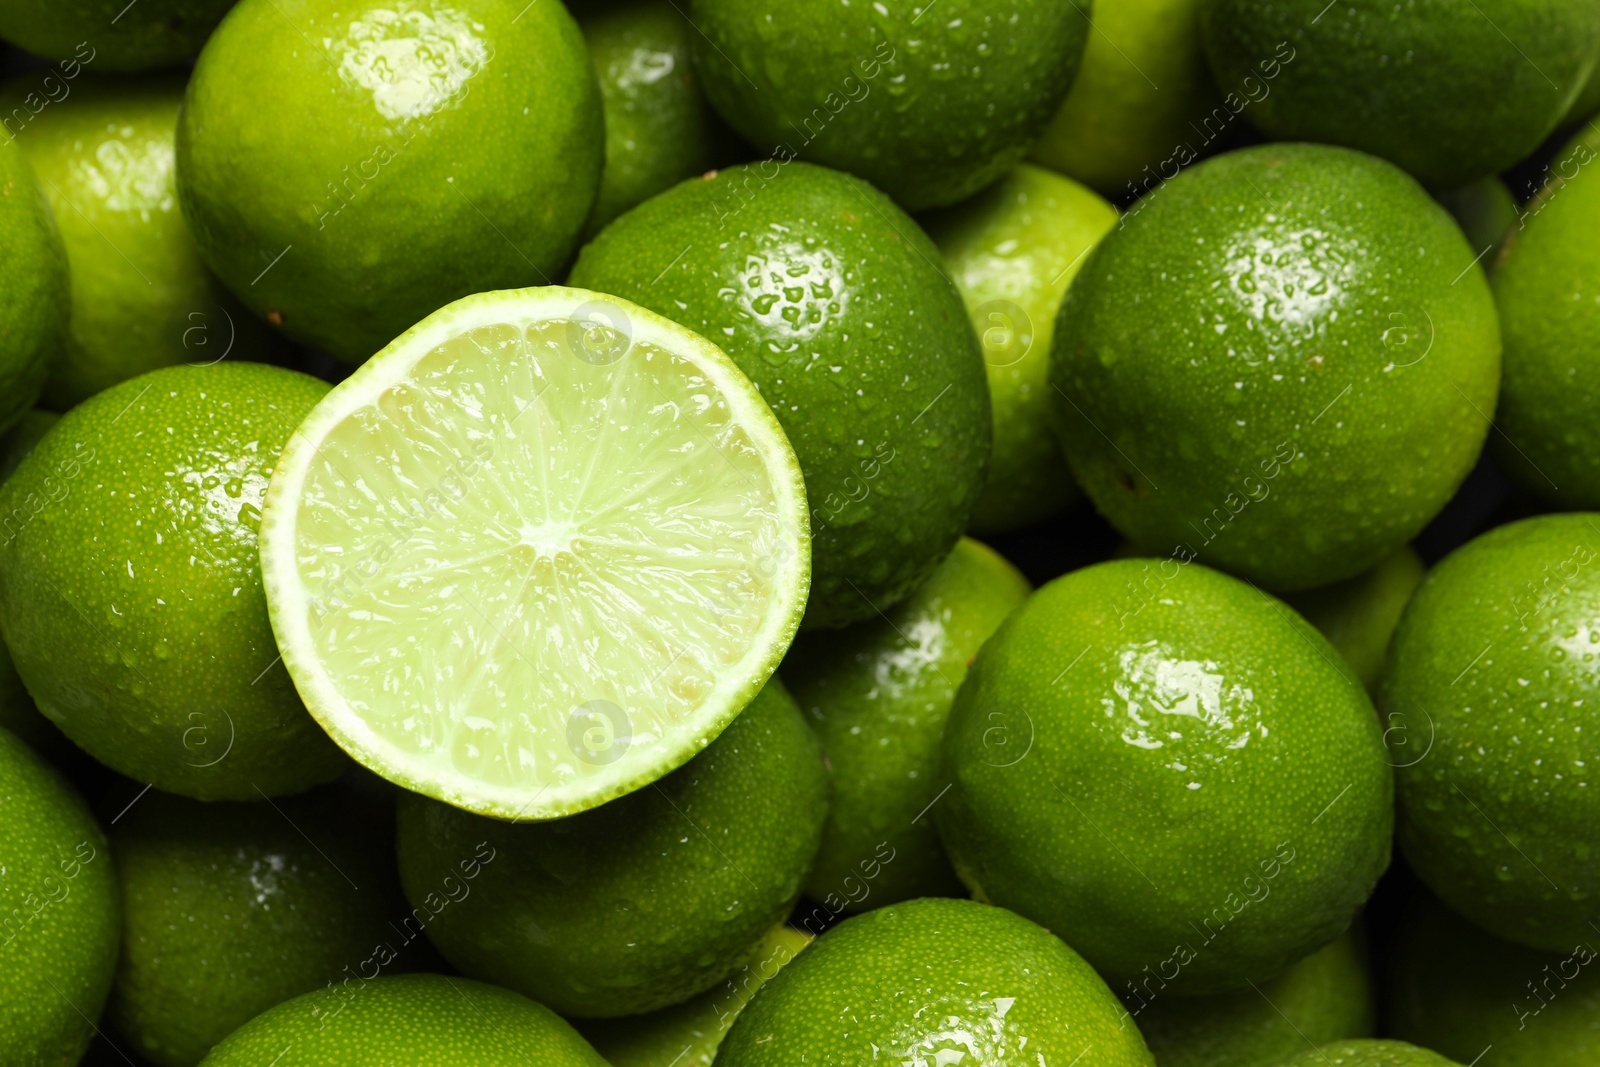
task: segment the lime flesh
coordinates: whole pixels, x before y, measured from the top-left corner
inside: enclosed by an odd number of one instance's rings
[[[716,346],[640,307],[580,289],[548,288],[481,294],[458,301],[424,320],[330,393],[295,434],[274,476],[264,513],[262,558],[272,620],[287,667],[316,719],[355,758],[396,783],[479,814],[540,819],[572,814],[651,782],[704,748],[762,687],[789,644],[805,606],[810,558],[803,482],[787,439],[753,385]]]

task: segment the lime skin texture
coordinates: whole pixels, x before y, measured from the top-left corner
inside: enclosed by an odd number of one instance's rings
[[[548,283],[572,253],[598,188],[605,142],[600,90],[580,30],[562,5],[504,0],[424,0],[398,15],[382,0],[242,0],[218,28],[196,64],[176,137],[180,203],[205,260],[239,298],[290,336],[358,364],[429,312],[470,293]]]
[[[1416,0],[1400,6],[1383,0],[1349,0],[1328,11],[1320,0],[1200,0],[1200,30],[1206,54],[1219,86],[1238,85],[1258,61],[1286,41],[1293,53],[1268,91],[1248,108],[1247,117],[1269,138],[1329,143],[1362,150],[1392,161],[1429,186],[1454,187],[1499,172],[1527,157],[1558,124],[1593,69],[1600,40],[1600,10],[1586,0],[1501,0],[1463,5],[1447,0]]]
[[[1091,6],[1086,0],[1019,0],[999,6],[983,0],[941,0],[937,13],[923,19],[933,5],[923,0],[841,5],[834,0],[694,0],[689,13],[698,30],[694,53],[711,102],[734,129],[776,162],[802,159],[859,174],[911,212],[958,203],[998,179],[1021,162],[1072,86],[1089,35]]]
[[[1501,354],[1493,300],[1472,250],[1448,214],[1403,172],[1370,156],[1325,145],[1269,145],[1233,152],[1186,170],[1144,200],[1095,248],[1068,291],[1057,323],[1051,367],[1057,430],[1077,481],[1111,524],[1146,552],[1187,554],[1277,591],[1292,592],[1356,576],[1411,539],[1446,504],[1477,459],[1494,409]]]
[[[924,585],[883,617],[844,629],[803,635],[786,658],[780,672],[820,739],[833,781],[833,798],[818,855],[805,886],[808,896],[834,911],[855,912],[920,896],[965,896],[926,812],[945,784],[938,778],[939,741],[957,689],[979,647],[1031,590],[1025,578],[995,551],[964,537]]]
[[[1425,897],[1415,903],[1400,929],[1386,986],[1388,1027],[1396,1036],[1468,1063],[1492,1044],[1494,1052],[1484,1060],[1500,1067],[1586,1067],[1600,1057],[1600,940],[1593,933],[1555,953],[1540,952],[1494,938]]]
[[[1195,127],[1218,102],[1198,33],[1198,0],[1122,0],[1094,6],[1094,32],[1089,36],[1079,72],[1066,99],[1033,148],[1030,159],[1111,197],[1133,192],[1147,180],[1159,180],[1161,167],[1195,139]]]
[[[1075,947],[1123,998],[1219,993],[1272,979],[1343,932],[1389,862],[1393,781],[1376,716],[1365,692],[1325,639],[1287,606],[1235,579],[1192,562],[1146,571],[1141,560],[1122,560],[1074,571],[1042,587],[984,644],[961,686],[944,733],[941,781],[954,783],[933,812],[955,868],[976,896],[1040,922]]]
[[[91,1020],[97,1017],[111,987],[117,956],[120,910],[116,877],[105,836],[81,799],[64,778],[12,734],[0,728],[0,1063],[73,1065],[79,1061],[92,1035]]]
[[[578,11],[580,24],[596,69],[605,112],[605,160],[597,196],[583,234],[587,239],[624,212],[686,178],[705,172],[724,158],[741,154],[731,133],[707,103],[692,64],[691,39],[696,32],[670,0],[617,0],[597,5],[593,11]]]
[[[9,652],[0,641],[0,726],[11,731],[38,753],[54,760],[72,747],[55,727],[40,714],[17,673]],[[60,416],[36,409],[25,413],[0,438],[0,484],[5,481]]]
[[[1408,601],[1427,571],[1412,547],[1402,545],[1371,570],[1355,578],[1288,597],[1286,601],[1323,634],[1341,654],[1369,693],[1375,694],[1380,681],[1390,640]]]
[[[71,295],[70,325],[64,352],[54,362],[44,389],[44,403],[62,411],[114,384],[153,369],[184,362],[266,358],[274,352],[272,331],[234,299],[203,264],[177,203],[173,140],[185,89],[182,77],[106,80],[86,74],[68,85],[70,94],[42,109],[15,137],[45,186],[68,257]],[[0,87],[0,113],[13,114],[37,88],[37,77],[23,76]]]
[[[212,1050],[203,1062],[210,1067],[258,1067],[276,1061],[276,1067],[391,1067],[395,1064],[471,1064],[480,1067],[609,1067],[566,1021],[547,1008],[511,991],[463,978],[420,974],[378,977],[351,989],[314,991],[284,1002],[242,1026]]]
[[[339,981],[370,957],[375,945],[395,938],[386,920],[404,914],[391,838],[377,831],[393,813],[354,804],[348,790],[333,786],[274,802],[208,803],[152,791],[135,801],[110,832],[124,904],[123,944],[107,1017],[140,1056],[161,1067],[194,1067],[219,1040],[262,1012],[286,1000]]]
[[[1509,443],[1496,439],[1497,453],[1507,470],[1532,492],[1563,507],[1600,508],[1600,457],[1591,445],[1600,427],[1596,414],[1600,399],[1593,380],[1600,341],[1600,182],[1600,134],[1590,128],[1567,145],[1552,166],[1550,183],[1528,207],[1520,225],[1509,233],[1495,270],[1494,287],[1505,346],[1500,405],[1496,418]]]
[[[1460,1067],[1456,1063],[1430,1050],[1394,1040],[1355,1039],[1323,1045],[1281,1062],[1277,1067]]]
[[[234,0],[144,0],[130,9],[124,0],[68,0],[63,4],[46,0],[12,0],[0,12],[0,37],[31,53],[60,63],[64,72],[92,64],[95,70],[122,73],[146,71],[181,65],[197,56],[210,33],[231,7]]]
[[[1091,190],[1043,169],[1023,164],[995,185],[962,204],[921,219],[941,252],[970,313],[982,348],[993,411],[994,440],[987,480],[968,529],[979,536],[1010,531],[1059,513],[1081,498],[1051,429],[1048,363],[1056,316],[1063,296],[1091,247],[1118,222],[1117,210]]]
[[[1256,990],[1252,989],[1206,997],[1162,997],[1146,1002],[1131,997],[1125,1003],[1161,1067],[1272,1067],[1304,1050],[1309,1042],[1315,1044],[1369,1036],[1373,1033],[1373,994],[1366,967],[1351,935],[1347,933]]]
[[[960,537],[980,494],[991,445],[991,413],[981,353],[958,291],[942,272],[938,251],[914,222],[874,188],[848,175],[798,162],[780,166],[771,160],[686,181],[622,216],[582,251],[568,283],[632,300],[701,334],[725,350],[763,393],[801,461],[812,518],[813,577],[805,627],[840,627],[886,610],[922,583]]]
[[[161,369],[101,392],[60,419],[0,490],[0,631],[38,708],[82,748],[114,770],[160,789],[203,799],[251,799],[297,791],[334,777],[349,763],[308,715],[280,663],[268,620],[256,544],[259,510],[277,454],[297,424],[329,387],[316,378],[268,365],[226,362],[207,367],[184,366]]]
[[[21,151],[0,152],[0,431],[4,431],[23,416],[39,397],[52,364],[65,344],[70,299],[66,253],[49,204],[34,171]]]
[[[758,991],[733,1025],[717,1054],[717,1067],[786,1067],[798,1063],[861,1065],[884,1061],[919,1064],[1066,1064],[1092,1046],[1093,1063],[1107,1067],[1149,1067],[1154,1063],[1141,1037],[1103,981],[1077,953],[1047,931],[1013,913],[972,901],[929,898],[897,903],[847,920],[820,938]]]
[[[810,935],[786,925],[778,925],[761,942],[749,962],[713,988],[685,1002],[647,1014],[607,1020],[583,1020],[575,1024],[612,1067],[712,1067],[716,1051],[731,1024],[755,992],[813,940]]]
[[[443,955],[466,973],[515,989],[570,1017],[616,1017],[661,1009],[708,990],[746,963],[764,934],[792,908],[817,848],[828,803],[828,783],[817,743],[782,684],[773,680],[710,746],[684,766],[646,788],[577,815],[541,823],[516,824],[484,818],[414,795],[403,796],[397,815],[401,883],[416,906],[461,857],[485,846],[491,855],[468,895],[444,908],[426,930]]]
[[[1600,804],[1588,779],[1600,753],[1591,723],[1600,691],[1600,514],[1576,513],[1536,517],[1493,529],[1456,550],[1435,566],[1408,606],[1394,637],[1379,704],[1387,722],[1407,727],[1408,748],[1397,749],[1397,844],[1418,875],[1448,906],[1496,936],[1548,951],[1570,950],[1576,941],[1593,937],[1594,899],[1600,891]]]

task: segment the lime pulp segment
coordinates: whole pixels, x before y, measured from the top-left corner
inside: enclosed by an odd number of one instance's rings
[[[591,807],[664,775],[710,742],[759,690],[785,652],[803,611],[809,580],[809,539],[803,483],[787,438],[755,388],[716,346],[643,308],[585,291],[550,287],[465,297],[424,320],[333,390],[291,438],[269,489],[262,530],[263,569],[274,627],[289,670],[314,717],[355,758],[397,783],[479,814],[549,819]]]

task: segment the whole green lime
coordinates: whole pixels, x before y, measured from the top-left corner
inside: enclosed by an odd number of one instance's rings
[[[923,219],[966,303],[982,345],[993,412],[994,438],[988,478],[968,528],[976,534],[1003,533],[1058,513],[1080,497],[1050,427],[1049,353],[1060,302],[1089,249],[1117,222],[1117,211],[1088,188],[1025,163],[996,185],[956,207]]]
[[[1592,383],[1600,344],[1600,182],[1596,158],[1600,153],[1600,131],[1586,130],[1553,161],[1551,182],[1526,209],[1521,224],[1507,236],[1493,279],[1504,341],[1504,369],[1497,421],[1504,434],[1496,449],[1507,470],[1534,493],[1567,507],[1600,508],[1600,456],[1589,446],[1600,425],[1595,415],[1600,394]]]
[[[827,779],[818,748],[793,699],[773,680],[715,741],[689,763],[649,786],[578,815],[542,823],[514,824],[477,816],[416,795],[405,795],[398,810],[400,877],[413,906],[434,909],[427,932],[443,954],[464,972],[520,991],[569,1016],[612,1017],[652,1011],[686,1000],[714,986],[747,962],[760,938],[792,908],[818,845],[827,806]],[[475,855],[482,861],[482,873],[459,899],[433,905],[460,858]]]
[[[1397,762],[1397,842],[1419,877],[1451,908],[1499,937],[1556,952],[1593,935],[1594,899],[1600,892],[1600,799],[1589,786],[1591,769],[1600,759],[1600,737],[1594,737],[1591,711],[1600,694],[1600,513],[1542,516],[1495,528],[1438,562],[1411,601],[1395,634],[1379,703],[1388,720],[1402,715],[1414,742]]]
[[[69,0],[65,4],[41,0],[14,0],[0,8],[0,36],[34,54],[57,62],[59,68],[34,75],[41,99],[60,100],[61,86],[70,84],[87,64],[104,71],[135,72],[179,65],[195,57],[210,34],[232,5],[234,0],[147,0],[131,5],[124,0]]]
[[[965,537],[921,588],[882,617],[841,630],[804,635],[791,650],[780,671],[820,739],[832,775],[833,799],[817,858],[805,885],[809,896],[833,911],[865,910],[919,896],[964,895],[926,812],[946,784],[938,778],[939,742],[956,691],[979,647],[1031,590],[1025,578],[993,550]]]
[[[270,1007],[373,967],[401,941],[385,920],[404,913],[390,839],[380,832],[382,814],[353,804],[347,791],[331,787],[274,802],[208,803],[153,792],[136,800],[110,832],[124,904],[123,947],[107,1016],[138,1054],[161,1067],[194,1067],[220,1039]]]
[[[778,165],[799,158],[845,170],[865,178],[911,212],[957,203],[995,181],[1020,162],[1061,104],[1076,75],[1090,28],[1089,1],[1017,0],[999,7],[981,0],[940,0],[936,13],[928,0],[895,5],[799,0],[775,6],[766,0],[693,0],[690,13],[697,28],[696,61],[712,103],[729,123]]]
[[[1354,578],[1287,597],[1288,602],[1309,622],[1318,629],[1343,656],[1369,693],[1374,693],[1380,679],[1391,637],[1404,609],[1427,570],[1411,546],[1401,546],[1370,571]]]
[[[34,171],[21,152],[0,152],[0,432],[21,418],[39,396],[46,379],[65,342],[70,302],[66,254],[50,207]]]
[[[1232,106],[1215,90],[1198,35],[1198,0],[1123,0],[1094,6],[1094,32],[1089,36],[1078,75],[1062,106],[1035,145],[1030,159],[1111,196],[1142,192],[1169,177],[1200,150],[1233,127]]]
[[[705,99],[692,64],[691,41],[695,30],[671,0],[621,0],[577,13],[599,78],[605,116],[605,160],[597,196],[584,231],[590,237],[617,216],[682,180],[712,168],[728,153],[739,154],[728,131]]]
[[[1058,433],[1078,483],[1117,529],[1147,552],[1190,554],[1267,587],[1291,592],[1356,576],[1411,539],[1448,501],[1477,459],[1495,406],[1500,343],[1492,297],[1471,249],[1448,214],[1406,175],[1384,162],[1349,150],[1315,145],[1267,145],[1224,155],[1185,171],[1145,199],[1096,247],[1069,290],[1056,327],[1051,370]]]
[[[205,260],[244,302],[292,337],[360,363],[428,313],[460,297],[481,291],[547,284],[571,254],[596,195],[605,145],[601,96],[582,35],[562,4],[505,0],[420,0],[399,11],[385,0],[241,0],[210,40],[194,69],[176,138],[180,203]]]
[[[1373,995],[1366,967],[1348,933],[1258,988],[1200,997],[1124,995],[1124,1002],[1161,1067],[1273,1067],[1313,1044],[1370,1036],[1373,1030]]]
[[[1201,0],[1201,37],[1219,86],[1240,86],[1250,121],[1271,138],[1343,145],[1389,159],[1431,186],[1452,187],[1494,174],[1527,157],[1558,124],[1593,69],[1600,40],[1600,9],[1588,0],[1476,0],[1464,5],[1445,0],[1417,0],[1400,8],[1388,0],[1346,0],[1329,8],[1325,0]],[[1252,93],[1248,79],[1258,75],[1257,62],[1272,55],[1282,61],[1278,76]]]
[[[756,991],[813,940],[809,935],[786,925],[779,925],[762,940],[750,961],[715,987],[683,1003],[644,1015],[578,1022],[579,1029],[612,1067],[711,1067],[725,1033]]]
[[[1399,1041],[1366,1039],[1344,1041],[1323,1045],[1281,1062],[1278,1067],[1459,1067],[1456,1063],[1432,1051]]]
[[[622,216],[582,251],[569,284],[621,296],[679,322],[722,347],[759,388],[788,435],[803,469],[812,520],[813,577],[805,625],[835,627],[873,617],[911,593],[956,543],[978,499],[991,446],[991,415],[980,350],[958,292],[941,270],[938,251],[913,221],[876,190],[848,175],[801,163],[780,166],[770,161],[688,180]]]
[[[1387,990],[1388,1026],[1398,1038],[1421,1044],[1466,1063],[1492,1047],[1494,1051],[1481,1062],[1498,1067],[1587,1067],[1600,1057],[1600,940],[1592,934],[1556,953],[1540,952],[1494,938],[1426,899],[1413,908],[1399,928]]]
[[[903,902],[849,919],[821,938],[756,992],[727,1035],[716,1059],[717,1067],[787,1067],[797,1063],[858,1064],[885,1062],[920,1065],[1069,1063],[1091,1050],[1095,1067],[1154,1067],[1147,1048],[1109,988],[1079,955],[1047,931],[1010,912],[971,901],[926,899]]]
[[[1485,270],[1492,270],[1497,252],[1520,219],[1516,202],[1503,181],[1492,175],[1466,185],[1434,192],[1434,196],[1454,217],[1472,247],[1484,256]]]
[[[120,921],[117,883],[105,837],[80,798],[60,775],[6,730],[0,728],[0,1061],[9,1064],[75,1064],[82,1056],[113,979]]]
[[[175,187],[173,142],[184,89],[182,77],[106,80],[84,76],[73,85],[71,95],[41,111],[15,137],[46,187],[67,253],[71,280],[70,326],[64,353],[53,365],[44,392],[45,402],[61,411],[112,385],[152,369],[184,362],[263,358],[271,352],[271,332],[230,295],[203,264],[179,209]],[[26,75],[0,88],[0,112],[15,113],[35,87]]]
[[[547,1008],[510,991],[462,978],[422,974],[371,978],[359,977],[284,1002],[250,1021],[217,1045],[203,1062],[212,1067],[388,1067],[399,1063],[490,1067],[609,1067],[564,1020]]]
[[[319,380],[278,367],[228,361],[213,366],[165,368],[114,386],[73,409],[54,425],[0,491],[0,625],[20,675],[42,712],[92,756],[121,773],[164,790],[205,799],[250,799],[300,790],[336,776],[348,763],[306,712],[281,664],[267,616],[256,543],[261,504],[278,453],[297,424],[329,387]]]
[[[1115,560],[1071,573],[1042,587],[984,644],[959,691],[943,737],[942,779],[952,787],[933,811],[956,870],[977,896],[1038,921],[1072,944],[1118,991],[1186,995],[1231,991],[1274,978],[1343,932],[1389,862],[1394,793],[1378,722],[1365,692],[1325,639],[1289,608],[1246,584],[1197,563]]]

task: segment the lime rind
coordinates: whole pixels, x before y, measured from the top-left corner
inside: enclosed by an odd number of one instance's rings
[[[266,496],[260,541],[269,614],[287,668],[312,716],[355,759],[399,785],[476,813],[510,819],[552,819],[584,810],[654,781],[707,746],[759,691],[786,652],[803,614],[810,578],[810,540],[803,481],[793,449],[757,389],[717,346],[680,326],[626,301],[578,289],[550,287],[478,294],[447,305],[398,338],[329,394],[289,439]]]

